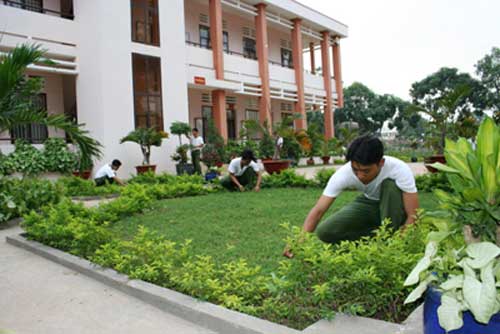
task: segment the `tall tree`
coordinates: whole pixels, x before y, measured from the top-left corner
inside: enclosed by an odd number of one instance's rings
[[[476,72],[479,76],[483,85],[486,89],[485,100],[487,108],[491,110],[497,123],[500,123],[500,48],[496,47],[493,47],[490,54],[485,55],[475,66],[476,68]]]
[[[75,124],[67,119],[65,115],[47,115],[45,110],[39,109],[34,105],[33,98],[41,89],[42,86],[40,78],[26,78],[25,71],[30,64],[46,62],[43,58],[44,51],[38,46],[33,46],[25,44],[17,47],[4,56],[0,56],[0,132],[9,130],[15,126],[35,123],[60,129],[66,132],[69,137],[79,148],[83,160],[89,160],[94,156],[99,156],[101,145],[95,140],[88,135],[88,131],[83,129],[83,125]]]

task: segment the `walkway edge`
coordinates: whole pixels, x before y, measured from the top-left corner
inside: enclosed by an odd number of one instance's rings
[[[99,281],[104,284],[128,294],[162,310],[186,320],[190,322],[221,334],[231,334],[235,333],[244,334],[300,334],[300,331],[228,309],[211,303],[200,301],[194,298],[169,289],[161,287],[139,280],[130,280],[127,276],[110,269],[104,268],[89,261],[61,251],[27,239],[22,235],[10,236],[6,238],[7,243],[24,249]]]

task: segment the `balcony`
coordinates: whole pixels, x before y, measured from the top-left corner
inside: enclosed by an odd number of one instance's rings
[[[66,0],[54,1],[50,3],[52,6],[51,8],[43,6],[43,1],[41,1],[36,5],[36,1],[30,2],[23,0],[0,0],[0,2],[7,6],[25,10],[49,15],[53,16],[57,16],[61,18],[72,20],[74,19],[73,8],[73,4],[72,0]]]

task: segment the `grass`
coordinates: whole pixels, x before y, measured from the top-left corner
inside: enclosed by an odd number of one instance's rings
[[[192,249],[195,254],[210,255],[218,262],[226,262],[240,258],[246,258],[249,264],[260,265],[265,272],[271,272],[277,268],[285,244],[283,240],[286,233],[280,224],[287,222],[293,225],[301,226],[307,214],[321,194],[323,189],[265,189],[260,192],[232,193],[222,193],[196,197],[183,198],[160,201],[155,204],[152,210],[142,215],[134,216],[113,224],[113,231],[123,238],[131,239],[140,224],[162,234],[171,241],[182,242],[187,239],[192,239]],[[357,196],[359,192],[344,192],[325,215],[327,217]],[[435,197],[427,192],[419,195],[422,208],[431,208],[435,207]]]

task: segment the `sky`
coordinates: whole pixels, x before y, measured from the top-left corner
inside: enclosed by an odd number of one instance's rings
[[[413,82],[419,81],[443,67],[454,67],[475,76],[474,65],[495,46],[500,48],[500,0],[342,0],[297,0],[300,2],[321,12],[349,26],[349,36],[341,41],[342,74],[345,88],[356,81],[363,83],[378,94],[392,94],[409,100],[409,91]]]

